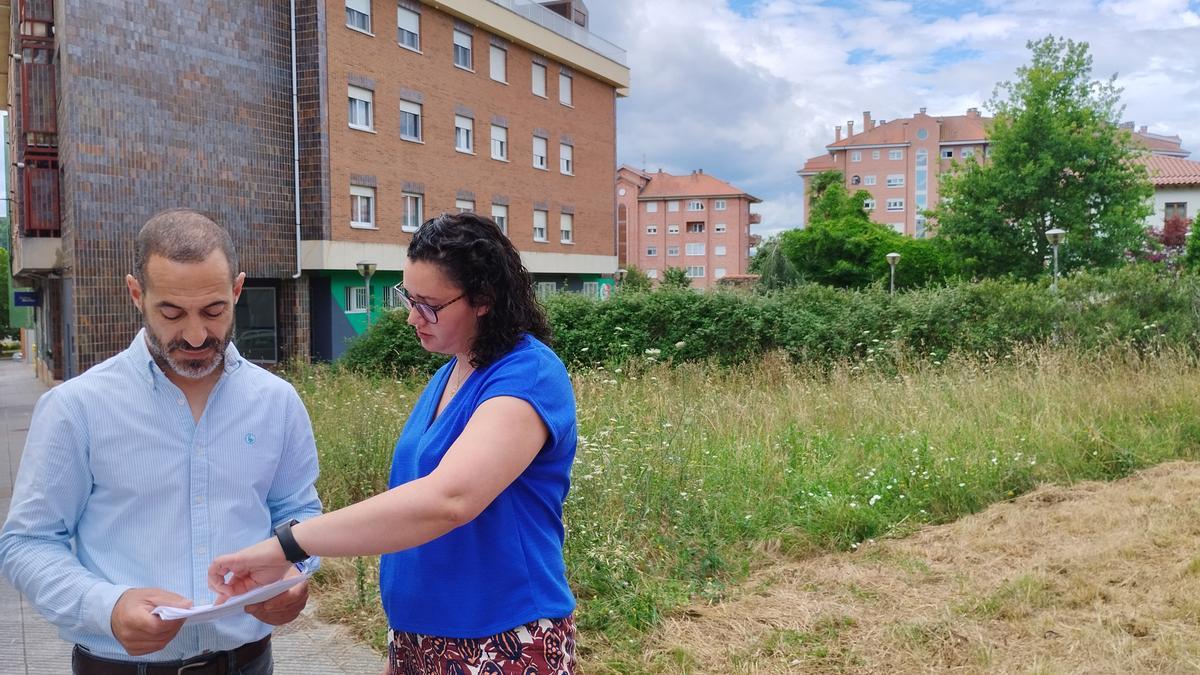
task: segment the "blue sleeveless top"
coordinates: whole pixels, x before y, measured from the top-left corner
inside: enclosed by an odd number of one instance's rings
[[[574,610],[575,600],[567,584],[563,554],[564,530],[562,516],[577,440],[575,397],[565,367],[550,347],[526,334],[510,352],[488,366],[471,374],[435,420],[434,414],[455,363],[454,359],[439,369],[425,389],[406,422],[395,448],[388,488],[431,474],[477,407],[491,397],[508,396],[528,401],[549,430],[548,440],[528,468],[474,520],[424,545],[381,557],[380,584],[383,604],[391,629],[437,636],[468,638],[489,636],[537,619],[566,617]]]

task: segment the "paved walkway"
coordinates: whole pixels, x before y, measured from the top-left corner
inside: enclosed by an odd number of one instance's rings
[[[314,603],[310,600],[309,607],[296,621],[275,631],[274,648],[277,675],[365,675],[382,673],[384,661],[370,649],[357,643],[342,629],[317,620],[312,611]],[[58,638],[57,631],[36,612],[12,586],[0,577],[0,673],[7,675],[61,675],[70,673],[70,647]],[[3,360],[0,364],[0,523],[6,518],[12,495],[12,487],[33,408],[37,399],[46,389],[36,378],[30,365]]]

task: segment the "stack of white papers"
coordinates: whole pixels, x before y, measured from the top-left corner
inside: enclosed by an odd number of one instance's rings
[[[186,619],[185,624],[213,621],[220,618],[242,612],[246,606],[263,602],[310,578],[314,571],[307,570],[301,575],[287,578],[262,586],[240,595],[232,596],[223,603],[218,605],[210,604],[185,608],[162,606],[155,607],[152,612],[164,620]]]

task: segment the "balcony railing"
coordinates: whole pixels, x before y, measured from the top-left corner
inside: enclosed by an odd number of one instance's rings
[[[599,37],[573,22],[535,2],[527,0],[490,0],[495,4],[499,5],[594,52],[623,66],[626,65],[626,54],[625,50]]]

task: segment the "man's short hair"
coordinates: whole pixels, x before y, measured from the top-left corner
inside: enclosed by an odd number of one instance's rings
[[[151,217],[141,229],[136,239],[133,276],[142,287],[146,288],[146,266],[151,256],[158,255],[174,262],[197,263],[205,261],[214,251],[221,250],[228,264],[231,279],[236,278],[239,270],[238,258],[232,239],[226,230],[205,215],[195,210],[183,208],[174,208],[162,211]]]

